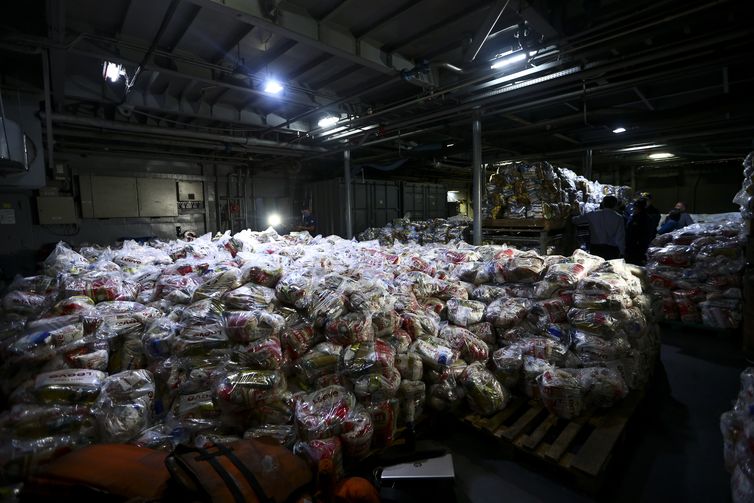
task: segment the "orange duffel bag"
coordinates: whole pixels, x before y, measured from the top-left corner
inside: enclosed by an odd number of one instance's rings
[[[81,502],[89,501],[124,502],[129,500],[154,501],[162,499],[168,486],[170,475],[165,465],[166,452],[124,444],[99,444],[81,448],[40,466],[24,483],[20,496],[21,501],[53,501],[60,503],[71,501]]]
[[[238,441],[224,445],[217,444],[206,448],[200,448],[180,445],[166,458],[166,464],[175,482],[188,491],[205,501],[216,503],[283,503],[299,501],[311,488],[313,476],[306,462],[286,448],[251,439]]]

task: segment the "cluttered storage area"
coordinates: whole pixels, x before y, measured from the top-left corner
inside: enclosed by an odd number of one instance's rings
[[[14,502],[59,501],[366,502],[713,501],[754,502],[754,247],[751,222],[754,202],[754,32],[745,0],[597,1],[301,0],[238,2],[211,0],[34,0],[4,6],[0,49],[0,500]]]

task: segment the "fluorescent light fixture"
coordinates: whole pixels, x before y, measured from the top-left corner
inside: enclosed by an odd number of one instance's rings
[[[339,117],[333,116],[326,116],[324,117],[318,121],[318,126],[321,128],[326,128],[331,126],[335,124],[340,120]]]
[[[103,78],[112,82],[117,82],[122,76],[126,76],[126,72],[123,66],[119,64],[107,61],[105,61],[103,65]]]
[[[500,59],[496,61],[491,65],[490,69],[496,69],[511,65],[511,64],[525,60],[527,58],[527,54],[525,52],[521,52],[512,56]]]
[[[664,146],[665,145],[657,144],[650,144],[646,145],[642,145],[623,148],[616,150],[619,152],[629,152],[645,150]]]
[[[444,146],[447,148],[453,147],[456,144],[452,143],[448,143]]]
[[[648,156],[650,159],[657,160],[669,159],[670,158],[675,157],[674,154],[666,152],[656,152],[658,153],[653,153]]]
[[[611,131],[615,134],[618,134],[626,132],[626,128],[622,127],[618,127],[614,129]]]
[[[272,79],[268,79],[265,83],[264,92],[271,94],[278,94],[283,91],[284,87],[279,81]]]
[[[276,227],[282,224],[282,219],[280,215],[276,213],[272,213],[268,215],[267,220],[267,224],[272,227]]]

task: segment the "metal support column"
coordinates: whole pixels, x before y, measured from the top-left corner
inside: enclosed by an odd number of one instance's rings
[[[55,173],[56,169],[54,163],[54,141],[52,125],[52,102],[49,63],[49,51],[43,49],[42,54],[43,77],[45,104],[45,118],[46,122],[45,127],[47,146],[48,172]],[[26,169],[30,168],[27,164]]]
[[[346,149],[344,152],[344,174],[345,196],[345,215],[346,237],[348,239],[352,239],[353,235],[352,220],[352,190],[351,181],[350,158],[350,150]]]
[[[591,181],[592,177],[593,171],[592,167],[593,153],[591,148],[587,148],[585,153],[584,162],[584,176]]]
[[[481,120],[479,111],[475,111],[473,116],[472,125],[473,155],[473,163],[472,167],[473,173],[473,184],[472,188],[473,198],[473,245],[481,245],[482,239],[482,205],[483,175],[482,156],[481,133]]]

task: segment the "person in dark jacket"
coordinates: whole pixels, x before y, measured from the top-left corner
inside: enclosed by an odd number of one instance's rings
[[[646,261],[646,253],[650,243],[654,236],[655,232],[653,225],[653,221],[647,212],[647,200],[642,198],[635,202],[633,212],[626,228],[626,253],[625,258],[627,262],[637,265],[644,265]]]
[[[640,199],[646,199],[646,213],[650,221],[651,235],[650,242],[657,234],[657,230],[660,224],[661,217],[661,213],[653,204],[653,198],[651,193],[647,192],[642,192]]]
[[[667,216],[665,220],[658,230],[658,234],[664,234],[675,230],[681,227],[680,224],[681,214],[680,210],[673,208]]]

